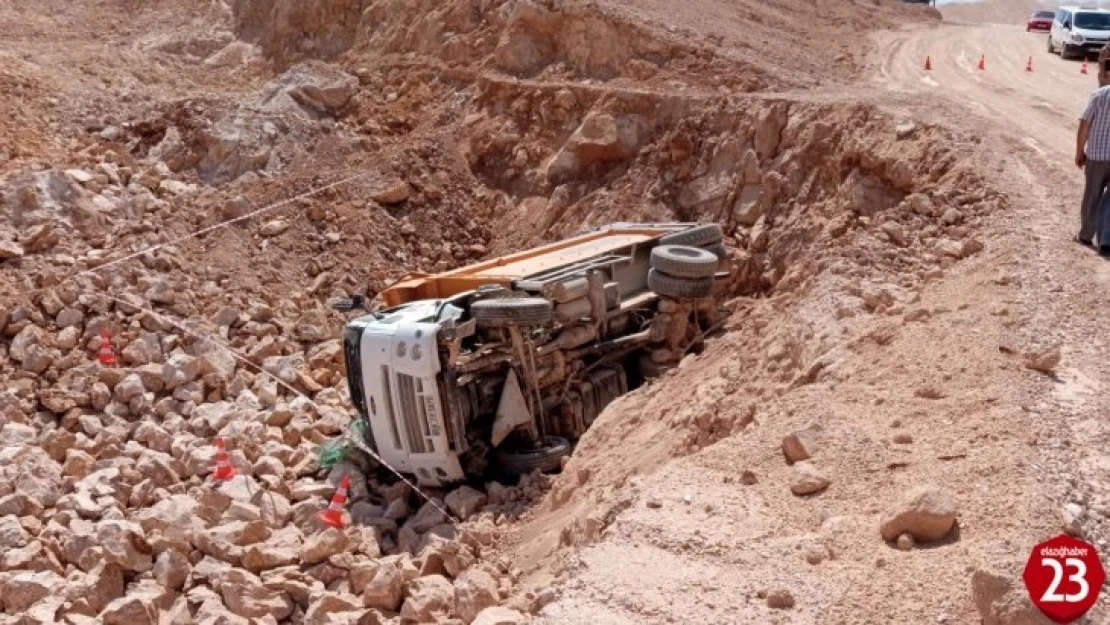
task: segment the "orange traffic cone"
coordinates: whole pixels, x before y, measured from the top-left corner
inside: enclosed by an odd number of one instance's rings
[[[1081,74],[1086,75],[1089,73],[1088,65],[1088,61],[1087,58],[1084,58],[1082,63],[1081,70]]]
[[[225,481],[233,479],[237,475],[237,471],[231,464],[227,453],[225,449],[222,436],[217,439],[217,464],[215,472],[213,474],[213,478],[218,481]]]
[[[338,489],[332,499],[327,509],[320,513],[318,517],[322,522],[334,528],[342,529],[346,526],[342,514],[350,483],[349,475],[344,475],[341,481]]]
[[[101,333],[101,340],[99,345],[97,358],[101,365],[112,367],[116,366],[117,363],[112,346],[110,333],[108,329],[104,328]]]
[[[1028,59],[1026,67],[1026,71],[1029,72],[1034,72],[1033,63],[1033,58],[1031,55]]]
[[[924,69],[927,71],[931,71],[932,69],[931,57],[927,56],[925,63]]]
[[[982,55],[978,63],[978,69],[985,72],[986,68],[985,55],[986,54]]]

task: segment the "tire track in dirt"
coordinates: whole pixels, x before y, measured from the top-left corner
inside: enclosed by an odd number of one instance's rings
[[[964,115],[977,115],[989,126],[1002,122],[1043,146],[1054,146],[1066,154],[1071,148],[1066,134],[1075,131],[1071,126],[1080,114],[1095,83],[1095,75],[1082,75],[1079,61],[1063,60],[1047,52],[1045,35],[1027,33],[1018,26],[994,25],[973,26],[948,25],[938,28],[920,28],[904,31],[882,33],[876,36],[878,63],[872,82],[890,92],[917,97],[939,97],[962,106]],[[979,56],[985,56],[986,71],[977,70]],[[932,58],[933,71],[923,70],[926,57]],[[1032,56],[1034,72],[1027,72],[1024,67]]]

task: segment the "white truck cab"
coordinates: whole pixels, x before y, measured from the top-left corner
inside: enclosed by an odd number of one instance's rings
[[[1097,54],[1100,49],[1106,46],[1110,36],[1110,11],[1101,8],[1067,6],[1057,9],[1048,40],[1047,46],[1050,53],[1059,53],[1062,58],[1077,56],[1089,56]]]
[[[348,359],[355,357],[361,366],[348,368],[356,373],[361,389],[352,395],[360,411],[368,416],[370,433],[381,458],[397,470],[414,475],[423,483],[451,482],[463,479],[463,470],[451,447],[443,421],[439,384],[441,368],[437,340],[441,325],[436,316],[444,313],[444,303],[437,300],[425,300],[350,321],[345,330],[345,351]]]

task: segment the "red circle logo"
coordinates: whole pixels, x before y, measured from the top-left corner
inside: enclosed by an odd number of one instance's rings
[[[1095,546],[1066,535],[1062,535],[1034,546],[1024,570],[1023,578],[1033,604],[1056,623],[1070,623],[1081,617],[1094,606],[1106,578],[1106,574]]]

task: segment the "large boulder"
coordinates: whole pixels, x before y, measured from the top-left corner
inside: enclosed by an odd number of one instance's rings
[[[172,390],[196,380],[200,374],[200,363],[196,358],[183,353],[175,353],[164,363],[162,376],[165,389]]]
[[[120,402],[126,404],[136,397],[143,395],[146,391],[141,378],[138,374],[134,373],[127,375],[124,379],[117,384],[114,390],[115,398]]]
[[[166,589],[148,580],[129,590],[127,594],[113,601],[105,607],[99,616],[101,621],[105,625],[159,625],[159,611],[167,609],[172,605],[173,594],[167,594]]]
[[[273,534],[267,541],[250,545],[244,552],[242,558],[242,565],[249,570],[256,573],[299,563],[299,552],[302,536],[299,530],[294,526],[288,526]]]
[[[8,447],[0,449],[0,494],[7,494],[17,492],[33,499],[44,507],[53,507],[63,491],[61,465],[52,459],[46,451],[35,445],[25,445],[21,447]]]
[[[187,495],[173,495],[159,501],[152,506],[138,511],[133,518],[143,529],[155,553],[160,553],[167,549],[175,549],[183,553],[187,553],[192,550],[192,542],[195,532],[203,528],[203,523],[197,516],[198,502]]]
[[[18,362],[22,362],[27,356],[27,349],[33,345],[42,345],[46,340],[46,332],[33,324],[29,324],[20,331],[11,341],[8,352],[10,358]]]
[[[182,588],[191,574],[192,566],[188,559],[180,551],[169,549],[160,553],[154,564],[153,573],[156,581],[168,590],[178,591]]]
[[[272,532],[266,523],[260,520],[246,522],[242,521],[235,521],[201,531],[196,534],[194,542],[198,550],[205,554],[233,564],[239,564],[240,559],[244,552],[243,548],[267,540]]]
[[[994,571],[979,569],[974,572],[971,578],[972,596],[983,625],[1048,625],[1052,622],[1032,604],[1026,591],[1009,577]]]
[[[308,537],[300,553],[301,560],[306,564],[312,564],[321,562],[336,554],[343,552],[347,546],[347,535],[342,531],[335,528],[327,528]]]
[[[885,540],[893,541],[903,534],[909,534],[919,542],[932,542],[941,540],[950,532],[957,520],[957,506],[955,498],[948,492],[933,486],[923,485],[914,488],[905,493],[900,500],[888,509],[883,515],[880,522],[881,535]]]
[[[346,73],[331,65],[320,63],[302,63],[290,69],[270,82],[263,88],[260,104],[264,109],[289,113],[298,113],[312,119],[316,119],[327,116],[334,117],[341,115],[359,89],[358,80],[355,76]]]
[[[499,597],[499,583],[487,572],[477,568],[471,568],[461,574],[454,582],[456,607],[456,614],[466,622],[473,621],[481,611],[498,603]]]
[[[39,601],[51,595],[63,591],[67,581],[51,571],[17,572],[5,581],[0,581],[0,600],[9,614],[17,614],[26,610]]]
[[[332,592],[325,592],[313,601],[305,613],[304,620],[304,625],[337,625],[343,623],[359,623],[364,610],[358,597],[346,593]]]
[[[354,579],[352,575],[352,590],[362,593],[364,606],[390,611],[397,611],[401,603],[404,589],[403,578],[399,569],[392,564],[382,563],[375,567],[368,580],[364,582],[361,588],[354,585]]]
[[[116,564],[108,562],[101,562],[89,571],[82,582],[80,596],[84,598],[92,610],[100,611],[113,601],[123,596],[125,587],[122,569]]]
[[[793,476],[791,482],[791,489],[792,493],[798,496],[804,496],[819,493],[827,489],[831,482],[829,478],[819,469],[807,461],[795,463],[793,470]]]
[[[237,575],[219,586],[225,604],[234,613],[245,618],[260,619],[268,615],[280,621],[288,617],[293,612],[295,605],[287,593],[264,586],[257,577],[240,570],[241,575]]]
[[[97,550],[101,552],[100,556],[104,561],[113,562],[125,570],[140,573],[153,569],[152,549],[145,539],[145,533],[138,523],[121,520],[111,519],[99,522],[96,534]],[[91,556],[96,557],[95,552],[88,552]]]
[[[401,608],[401,615],[403,619],[419,622],[435,622],[437,618],[449,615],[454,610],[455,591],[450,581],[441,575],[430,575],[418,578],[409,583],[407,588],[408,596]]]
[[[637,154],[645,139],[646,125],[643,119],[634,115],[615,116],[604,113],[591,113],[580,125],[547,165],[546,172],[548,179],[557,184],[579,177],[596,165],[625,160]]]
[[[480,511],[487,502],[487,495],[468,486],[463,486],[448,494],[444,500],[450,511],[460,519],[465,520]]]
[[[0,551],[21,548],[27,544],[30,536],[24,529],[15,515],[10,514],[0,518]]]

